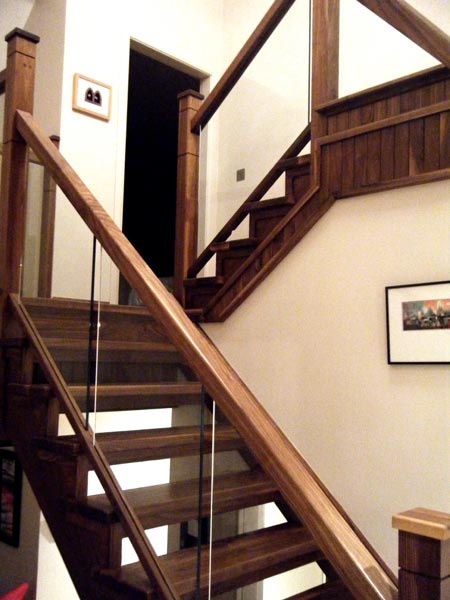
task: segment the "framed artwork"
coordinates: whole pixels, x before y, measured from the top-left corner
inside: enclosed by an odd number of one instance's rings
[[[15,452],[8,449],[0,449],[0,461],[1,465],[0,486],[0,506],[1,510],[0,525],[0,540],[12,546],[18,547],[20,538],[20,522],[22,487],[22,469]]]
[[[389,364],[450,364],[450,281],[425,283],[386,287],[387,354]]]
[[[111,86],[76,73],[74,76],[73,87],[73,110],[87,114],[94,117],[108,121],[110,119],[111,101],[111,94],[112,90]]]

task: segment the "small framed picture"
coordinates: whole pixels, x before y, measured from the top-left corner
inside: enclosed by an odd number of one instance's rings
[[[387,346],[388,364],[450,364],[450,281],[436,282],[387,287],[385,291],[386,295]]]
[[[1,510],[0,525],[0,540],[12,546],[19,547],[22,486],[22,469],[15,452],[7,449],[0,449],[0,463],[1,467],[0,484],[0,506]]]
[[[112,90],[111,86],[76,73],[74,76],[73,87],[73,110],[87,114],[94,117],[108,121],[110,119],[111,101],[111,94]]]

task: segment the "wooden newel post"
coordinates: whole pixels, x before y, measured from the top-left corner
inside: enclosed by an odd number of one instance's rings
[[[319,138],[327,134],[327,119],[316,109],[322,104],[335,99],[339,97],[339,24],[340,0],[313,0],[311,75],[311,143],[312,175],[315,182],[319,183],[318,179],[320,175],[319,163],[321,163],[320,154]],[[321,183],[321,193],[326,199],[329,195],[328,186]]]
[[[43,194],[41,216],[40,251],[39,262],[38,293],[38,297],[51,297],[53,261],[55,218],[56,196],[57,187],[48,169],[45,168],[43,180]],[[55,135],[50,137],[55,147],[59,149],[60,137]]]
[[[188,269],[197,256],[198,216],[199,147],[199,134],[192,132],[191,122],[200,107],[203,98],[202,94],[189,89],[178,96],[179,102],[178,162],[177,183],[176,230],[174,277],[174,294],[180,303],[184,306],[184,289],[183,282],[187,275]]]
[[[39,37],[19,29],[15,29],[4,38],[8,42],[7,57],[5,107],[0,212],[0,289],[4,291],[18,293],[20,289],[22,260],[24,247],[27,173],[27,146],[16,129],[16,111],[20,109],[31,113],[33,109],[36,45],[39,41]]]
[[[450,514],[422,508],[417,508],[395,515],[392,520],[393,527],[399,530],[399,600],[450,600]]]

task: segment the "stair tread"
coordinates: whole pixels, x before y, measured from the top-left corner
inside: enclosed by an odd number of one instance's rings
[[[211,250],[214,252],[218,252],[230,250],[238,248],[254,248],[259,242],[258,238],[251,237],[253,238],[245,238],[233,240],[228,240],[211,244]]]
[[[262,210],[273,208],[284,208],[289,209],[293,204],[287,200],[285,196],[281,196],[283,197],[279,197],[265,200],[261,200],[257,202],[250,203],[248,206],[248,212],[256,212]]]
[[[166,382],[135,384],[124,383],[120,384],[100,384],[97,389],[97,411],[113,411],[155,408],[168,408],[183,405],[191,405],[199,403],[202,389],[201,383],[197,381],[171,382]],[[86,395],[86,385],[70,385],[69,389],[79,402],[85,401]],[[91,397],[91,410],[93,407],[93,401]]]
[[[128,351],[131,350],[153,352],[153,351],[162,352],[176,352],[174,345],[169,342],[144,341],[114,340],[104,340],[100,339],[99,346],[100,353],[103,349],[109,352],[119,352],[124,350]],[[68,336],[63,338],[58,338],[44,337],[46,344],[50,350],[57,349],[63,349],[86,350],[87,346],[87,339],[73,339]],[[96,348],[96,343],[94,339],[92,347]]]
[[[181,456],[194,455],[199,453],[200,433],[198,426],[184,426],[180,427],[174,427],[129,431],[100,433],[96,434],[96,440],[111,464],[119,464],[138,461]],[[75,435],[39,438],[36,442],[40,448],[71,456],[76,456],[82,454],[82,447]],[[218,424],[215,428],[215,451],[235,450],[243,448],[244,444],[237,432],[232,426],[225,424]],[[204,452],[210,452],[212,436],[212,426],[206,426],[204,433]]]
[[[176,364],[185,363],[185,360],[172,344],[163,342],[139,342],[126,340],[118,341],[100,340],[98,355],[99,362],[142,363],[150,364],[163,362]],[[51,354],[55,361],[74,362],[80,363],[87,360],[88,339],[79,339],[45,338],[45,342]],[[93,341],[92,348],[95,354],[97,345]]]
[[[198,514],[198,504],[199,482],[197,478],[183,481],[176,481],[171,483],[126,490],[125,494],[145,528],[149,528],[186,521],[197,518]],[[217,475],[214,481],[214,513],[217,514],[270,502],[275,500],[279,497],[276,486],[266,474],[258,468],[250,471]],[[111,522],[116,520],[114,511],[105,494],[97,494],[88,498],[77,505],[77,510],[86,516],[107,522]],[[210,503],[210,478],[206,477],[203,481],[203,510],[207,511]]]
[[[72,312],[80,312],[89,314],[90,310],[90,300],[74,299],[58,297],[49,298],[33,297],[23,297],[22,302],[28,310],[38,314],[48,315],[50,311],[64,311],[65,316]],[[111,304],[107,302],[101,302],[101,311],[112,314],[120,314],[147,315],[149,319],[153,319],[146,307],[116,304]]]
[[[315,587],[299,594],[297,594],[286,599],[287,600],[354,600],[353,596],[347,589],[341,581],[331,581]]]
[[[311,164],[311,154],[302,155],[280,160],[278,164],[281,168],[285,169],[289,169]]]
[[[206,286],[215,286],[219,287],[219,286],[223,285],[224,281],[225,281],[223,277],[219,276],[207,276],[209,277],[188,278],[184,279],[184,285],[189,287]]]
[[[168,396],[173,395],[197,395],[201,393],[202,389],[202,384],[198,381],[170,382],[164,382],[141,384],[120,383],[114,384],[102,384],[98,386],[97,392],[97,396],[101,398],[115,396],[119,397],[148,396],[163,394]],[[86,385],[69,385],[69,389],[76,398],[80,397],[84,398],[86,393]]]
[[[197,381],[169,382],[142,384],[102,384],[97,386],[97,412],[110,411],[132,410],[150,408],[168,408],[183,405],[190,405],[199,403],[202,389],[201,383]],[[37,399],[46,399],[53,395],[50,386],[46,384],[9,384],[9,388],[14,393],[18,393],[29,396],[33,395]],[[68,389],[79,403],[86,402],[86,384],[83,385],[69,385]],[[91,396],[91,406],[93,406],[93,400]],[[90,395],[94,393],[92,387]]]
[[[77,340],[81,343],[88,338],[90,318],[90,303],[85,301],[64,301],[35,299],[35,300],[26,299],[24,303],[43,339],[52,339],[65,338]],[[155,342],[168,343],[168,339],[164,330],[150,314],[146,307],[139,307],[105,304],[100,305],[100,319],[101,323],[100,334],[103,343],[113,341],[120,341],[124,339],[135,342]],[[97,318],[98,308],[95,304],[94,311],[94,318]]]
[[[319,560],[322,556],[311,536],[301,525],[287,523],[215,542],[212,551],[212,593],[215,594],[237,588],[276,574],[284,570]],[[196,570],[197,548],[192,548],[168,554],[160,558],[162,565],[170,574],[171,581],[183,600],[193,600],[196,586]],[[121,568],[119,580],[139,589],[148,590],[150,586],[143,570],[138,562]],[[202,594],[208,589],[208,576],[207,572],[209,551],[206,547],[202,553],[202,568],[200,584]]]

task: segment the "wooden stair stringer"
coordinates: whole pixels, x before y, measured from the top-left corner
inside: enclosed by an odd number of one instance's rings
[[[64,492],[60,477],[62,464],[54,455],[42,450],[37,450],[33,439],[38,434],[45,435],[47,414],[46,399],[37,400],[28,394],[21,394],[18,388],[12,392],[8,392],[8,414],[7,433],[13,444],[25,473],[69,573],[81,598],[92,598],[91,580],[92,572],[103,565],[108,566],[110,562],[110,532],[102,524],[81,530],[76,524],[68,522],[65,511],[61,505],[61,498]],[[22,418],[25,413],[27,418]]]
[[[130,504],[126,498],[104,454],[97,444],[93,445],[91,428],[86,429],[83,416],[70,393],[62,376],[29,314],[17,295],[11,293],[8,298],[8,311],[12,318],[17,320],[56,397],[64,406],[64,411],[79,440],[85,454],[96,473],[112,504],[120,517],[121,523],[127,536],[134,540],[133,545],[142,566],[154,590],[160,593],[162,598],[178,599],[169,578],[149,541]],[[61,507],[61,491],[58,487],[58,477],[54,475],[55,484],[48,487],[46,478],[39,475],[40,471],[36,450],[33,439],[38,435],[45,435],[47,423],[43,427],[42,416],[37,422],[29,416],[25,421],[20,415],[31,412],[34,418],[35,409],[32,404],[28,411],[17,411],[19,402],[15,401],[12,406],[7,422],[7,433],[14,445],[26,472],[30,474],[30,483],[35,486],[37,498],[57,543],[64,554],[64,559],[71,573],[76,573],[77,577],[73,579],[81,589],[80,594],[82,598],[91,598],[89,587],[83,588],[90,580],[93,568],[104,562],[109,562],[111,549],[114,543],[109,537],[106,543],[102,545],[102,551],[99,559],[96,552],[86,552],[86,548],[90,547],[92,531],[86,528],[86,539],[81,534],[77,539],[81,545],[73,544],[77,552],[72,549],[73,538],[78,535],[78,527],[72,530],[65,518],[62,522],[61,517],[64,513]],[[93,555],[95,560],[86,566],[87,555]],[[23,426],[23,422],[28,425],[28,430]],[[83,560],[79,561],[79,555],[83,555]],[[52,466],[55,461],[48,461]]]
[[[225,283],[216,295],[205,306],[203,310],[203,321],[224,321],[250,294],[297,244],[316,223],[331,207],[334,203],[334,198],[330,195],[325,196],[320,193],[319,186],[314,186],[289,212],[274,228],[247,259]]]

